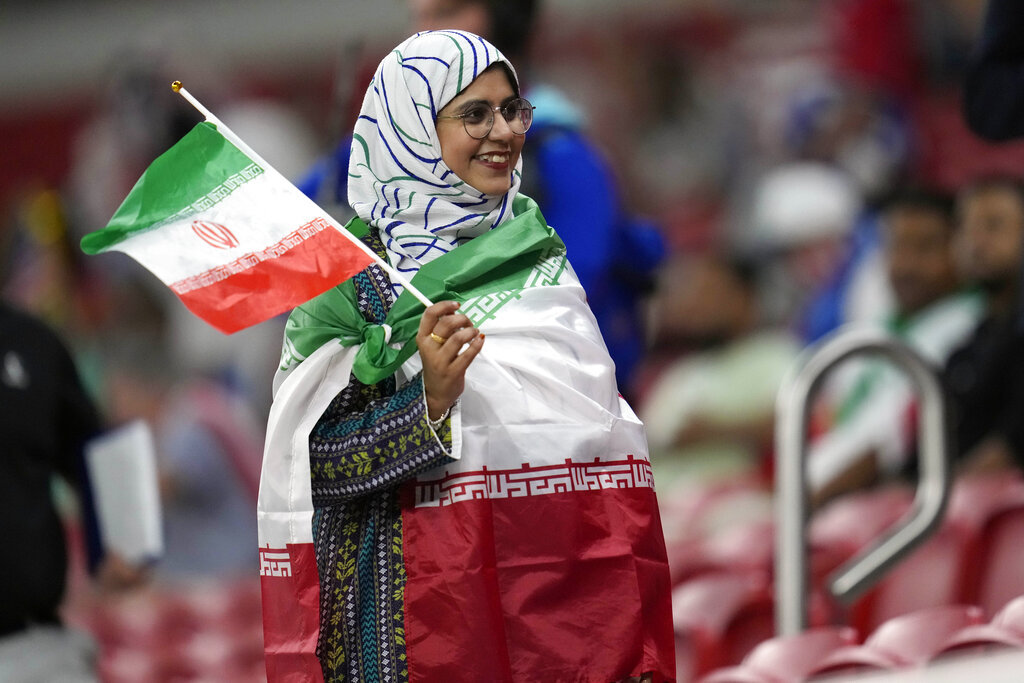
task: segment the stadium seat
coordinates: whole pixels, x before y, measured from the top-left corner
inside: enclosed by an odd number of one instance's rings
[[[988,623],[967,626],[953,634],[942,647],[936,657],[944,656],[953,653],[962,653],[968,651],[986,650],[1005,647],[1024,648],[1024,596],[1020,596],[1011,601]]]
[[[101,680],[105,683],[127,683],[137,681],[158,681],[157,667],[152,657],[137,651],[124,650],[104,654],[97,663],[97,672]]]
[[[770,572],[774,554],[774,525],[769,521],[757,521],[738,525],[719,533],[677,545],[672,549],[669,562],[674,586],[702,574],[724,571],[743,571]]]
[[[945,520],[935,534],[900,563],[875,587],[853,603],[848,612],[848,622],[862,633],[869,633],[889,619],[921,609],[946,604],[980,604],[987,613],[993,613],[1013,595],[1024,594],[1024,580],[994,576],[999,571],[985,555],[1000,553],[1014,557],[1014,550],[1024,545],[1010,541],[1008,547],[1000,549],[997,517],[1012,517],[1011,509],[1024,508],[1024,476],[1002,474],[998,476],[977,476],[958,479],[952,489]],[[851,554],[881,536],[909,510],[912,501],[910,489],[891,488],[848,495],[835,501],[817,514],[811,525],[811,541],[817,546],[830,546]],[[1012,529],[1004,528],[1000,534],[1014,538]],[[987,533],[993,541],[987,545],[982,541]]]
[[[945,605],[940,607],[921,610],[892,619],[884,623],[867,638],[863,645],[840,648],[829,655],[809,672],[810,677],[863,670],[893,670],[926,664],[945,644],[954,633],[967,626],[982,623],[984,614],[979,607],[963,605]]]
[[[772,638],[759,644],[745,657],[740,665],[716,670],[701,679],[699,683],[796,683],[803,680],[809,672],[829,654],[843,647],[855,644],[858,640],[856,631],[848,627],[829,626],[813,628],[793,636]]]
[[[890,618],[924,608],[961,602],[964,592],[964,575],[963,558],[973,536],[959,523],[945,522],[933,536],[893,568],[877,585],[855,601],[847,610],[847,621],[861,633],[868,633]],[[811,548],[828,549],[839,559],[830,570],[834,569],[880,539],[911,510],[913,492],[905,487],[888,487],[849,494],[833,501],[817,512],[811,522],[809,534]]]
[[[849,623],[863,633],[869,633],[888,620],[923,609],[961,603],[965,592],[964,577],[968,554],[972,547],[970,533],[960,525],[946,520],[930,538],[895,565],[881,581],[852,604],[849,611]]]
[[[773,607],[767,574],[751,572],[722,571],[696,577],[677,586],[673,591],[673,620],[676,634],[677,652],[684,656],[677,666],[679,680],[689,680],[719,667],[738,664],[753,647],[774,635]]]
[[[848,558],[876,539],[895,524],[911,507],[913,492],[905,487],[886,487],[878,489],[854,492],[833,500],[814,513],[809,526],[809,536],[811,543],[817,546],[840,549]]]
[[[669,562],[674,586],[702,574],[724,571],[747,571],[774,574],[776,527],[772,521],[756,520],[739,524],[717,534],[675,545],[670,551]],[[815,588],[822,586],[824,578],[849,556],[849,550],[845,545],[817,542],[813,539],[808,542],[809,559],[812,582]]]
[[[989,613],[999,612],[1012,598],[1024,594],[1024,571],[1020,571],[1024,563],[1024,503],[1001,510],[988,519],[981,532],[977,552],[972,564],[974,572],[968,581],[967,599],[981,606]]]
[[[1015,470],[1011,473],[1001,472],[994,474],[963,476],[959,477],[952,487],[945,517],[980,532],[994,515],[1006,509],[1024,505],[1024,474]]]
[[[123,649],[144,650],[161,641],[165,636],[161,629],[162,621],[162,605],[154,592],[141,592],[136,594],[115,597],[95,605],[94,610],[88,618],[90,629],[103,649],[112,650]]]
[[[762,478],[752,475],[747,475],[709,483],[692,483],[688,485],[678,485],[660,493],[659,503],[667,542],[670,547],[715,536],[735,526],[771,517],[771,487]]]
[[[185,681],[196,683],[251,683],[265,681],[259,584],[257,576],[190,581],[182,584],[152,586],[123,596],[109,597],[80,606],[74,622],[92,632],[100,647],[98,669],[103,683],[167,683]]]

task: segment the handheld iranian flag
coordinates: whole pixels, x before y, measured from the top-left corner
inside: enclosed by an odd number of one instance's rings
[[[104,229],[85,235],[80,246],[89,255],[113,250],[127,253],[167,284],[191,311],[225,333],[235,332],[287,311],[360,272],[377,257],[201,107],[207,118],[149,166]]]

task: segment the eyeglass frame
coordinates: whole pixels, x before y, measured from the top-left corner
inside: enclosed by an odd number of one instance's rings
[[[518,112],[528,110],[532,112],[536,110],[536,106],[532,105],[526,98],[521,97],[517,97],[503,105],[496,105],[492,106],[483,102],[479,102],[476,104],[483,104],[488,110],[490,118],[486,132],[480,138],[469,132],[465,118],[470,115],[473,111],[468,111],[461,114],[453,115],[438,115],[434,120],[447,119],[462,119],[463,125],[466,132],[471,138],[478,140],[486,139],[493,129],[495,118],[495,112],[500,112],[514,102],[526,103],[527,107],[517,107],[514,111]],[[522,133],[518,133],[512,130],[514,135],[525,135],[532,126],[533,117],[531,112],[530,122]],[[511,121],[505,118],[503,113],[502,118],[506,120],[506,124],[509,125],[511,131]]]

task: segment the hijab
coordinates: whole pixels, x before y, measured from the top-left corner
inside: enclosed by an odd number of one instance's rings
[[[458,178],[443,161],[434,121],[440,110],[492,64],[501,63],[508,68],[515,91],[519,90],[513,67],[496,48],[478,35],[454,30],[420,32],[404,41],[382,60],[367,91],[354,129],[349,174],[349,204],[366,224],[378,230],[386,248],[391,265],[401,272],[413,274],[423,265],[511,218],[512,206],[520,184],[522,160],[511,173],[511,189],[500,195],[484,195]]]

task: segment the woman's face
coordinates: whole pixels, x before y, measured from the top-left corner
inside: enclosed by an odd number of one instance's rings
[[[437,119],[436,126],[443,161],[460,179],[483,194],[493,196],[502,194],[510,189],[512,172],[518,162],[526,135],[515,135],[501,114],[495,112],[493,125],[489,134],[483,139],[475,139],[466,132],[462,119]],[[496,108],[517,97],[505,69],[497,65],[485,71],[441,110],[438,116],[452,116],[461,114],[479,103]]]

